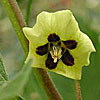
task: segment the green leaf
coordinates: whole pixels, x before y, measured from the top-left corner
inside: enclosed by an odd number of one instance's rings
[[[7,82],[1,86],[0,87],[0,100],[4,100],[10,98],[12,98],[19,95],[22,91],[24,87],[28,80],[31,70],[31,65],[32,61],[31,60],[26,64],[25,64],[22,70],[18,73],[14,79],[8,82]]]
[[[26,100],[21,96],[19,96],[15,99],[18,100]]]
[[[1,74],[0,75],[0,81],[4,81],[5,80]]]
[[[17,96],[17,97],[5,99],[6,100],[25,100],[23,97],[19,96]]]
[[[6,73],[3,62],[1,55],[0,56],[0,75],[1,73],[0,78],[0,82],[1,80],[1,79],[6,80],[8,80],[8,75]]]

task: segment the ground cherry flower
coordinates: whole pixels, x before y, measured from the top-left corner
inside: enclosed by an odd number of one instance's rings
[[[29,58],[33,57],[34,61],[33,62],[33,67],[41,68],[57,73],[73,79],[81,79],[81,71],[83,66],[86,65],[86,67],[89,63],[89,59],[90,53],[95,51],[95,49],[91,41],[87,35],[81,32],[75,19],[71,11],[69,10],[61,10],[63,11],[58,11],[54,13],[43,12],[38,15],[36,23],[33,28],[24,27],[23,30],[23,31],[25,35],[29,41],[29,52],[26,62]]]

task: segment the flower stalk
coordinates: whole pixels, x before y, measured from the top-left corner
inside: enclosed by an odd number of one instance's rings
[[[17,4],[16,0],[0,0],[1,4],[3,5],[6,10],[6,12],[7,12],[12,24],[14,29],[15,29],[16,35],[17,35],[19,39],[21,44],[26,56],[27,56],[28,52],[28,41],[25,37],[23,33],[22,28],[26,26],[26,24],[24,20],[21,12]],[[34,73],[37,74],[37,80],[41,83],[42,87],[45,91],[49,99],[50,97],[50,100],[62,100],[62,98],[55,87],[49,75],[45,70],[41,69],[36,69],[35,68]]]
[[[77,100],[82,100],[81,91],[80,84],[78,80],[75,80],[75,84],[76,90]]]

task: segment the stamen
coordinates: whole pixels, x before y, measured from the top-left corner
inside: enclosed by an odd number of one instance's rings
[[[54,63],[58,62],[56,61],[59,60],[62,56],[62,50],[59,46],[58,48],[55,46],[53,46],[52,50],[50,52],[51,55],[54,60]]]
[[[54,45],[53,47],[54,55],[57,56],[57,52],[58,52],[56,47]]]

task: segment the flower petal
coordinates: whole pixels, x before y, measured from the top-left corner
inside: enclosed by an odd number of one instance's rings
[[[70,54],[68,50],[67,49],[61,58],[62,62],[66,65],[69,66],[73,66],[74,64],[74,59],[71,54]]]
[[[78,23],[76,21],[71,11],[69,10],[61,10],[63,11],[58,11],[54,13],[50,13],[43,11],[45,12],[40,13],[37,17],[36,25],[35,25],[41,33],[40,35],[39,33],[40,37],[41,37],[41,36],[46,39],[49,35],[49,34],[53,34],[54,33],[58,35],[59,35],[62,40],[66,40],[67,38],[67,40],[72,37],[76,37],[74,36],[77,35],[77,31],[79,31]],[[36,33],[37,35],[38,33],[38,32]]]
[[[38,45],[36,46],[43,45],[48,42],[48,36],[52,33],[51,29],[51,25],[52,19],[51,21],[52,13],[44,12],[43,12],[41,13],[37,16],[36,24],[33,26],[33,28],[24,27],[23,30],[24,33],[28,40],[34,44]]]
[[[70,54],[73,56],[74,60],[74,65],[72,67],[68,66],[67,66],[60,61],[59,62],[56,68],[57,69],[52,70],[52,71],[65,76],[73,79],[80,80],[81,78],[81,71],[83,66],[85,66],[89,65],[89,59],[91,52],[95,52],[95,49],[91,41],[87,35],[81,32],[77,33],[79,34],[79,36],[77,40],[78,44],[76,48],[72,50],[70,50]]]
[[[77,31],[79,31],[80,30],[78,26],[78,24],[73,15],[71,11],[69,10],[62,10],[64,11],[59,11],[53,14],[54,17],[51,19],[55,19],[55,22],[57,22],[53,24],[55,24],[52,29],[53,31],[54,29],[56,33],[60,36],[61,40],[65,40],[65,41],[71,38],[71,37],[75,37],[73,36],[77,35]]]
[[[54,33],[52,35],[51,33],[48,37],[48,41],[51,42],[56,42],[60,40],[59,36]]]
[[[46,54],[42,56],[38,55],[36,52],[36,45],[34,48],[34,46],[30,41],[29,44],[29,51],[28,56],[26,60],[26,62],[31,58],[33,58],[33,67],[41,68],[45,68],[46,70],[45,63],[45,62],[47,58],[48,54]]]
[[[63,41],[64,45],[69,49],[75,49],[77,45],[77,42],[74,40],[66,40],[68,41]]]
[[[55,72],[56,73],[64,76],[72,79],[79,80],[81,79],[81,74],[82,66],[77,66],[76,64],[71,67],[69,66],[67,66],[60,60],[56,68],[57,69],[51,70],[49,70]]]
[[[77,64],[79,62],[80,65],[87,65],[85,66],[89,65],[89,57],[91,52],[95,52],[95,49],[92,43],[92,42],[87,35],[81,32],[79,32],[79,36],[77,40],[77,44],[78,43],[76,48],[73,50],[71,52],[77,60]]]
[[[45,63],[47,68],[50,69],[55,69],[57,67],[58,61],[55,63],[54,64],[54,59],[52,58],[50,53],[49,53]]]
[[[48,49],[48,42],[47,44],[40,46],[36,48],[36,53],[41,56],[45,55],[46,53],[47,55]]]
[[[40,30],[39,31],[37,26],[35,26],[32,28],[25,27],[24,26],[23,31],[25,35],[29,41],[30,44],[31,42],[34,47],[34,51],[36,52],[36,48],[41,46],[49,42],[48,41],[45,37],[45,40],[43,36],[41,36],[42,32]],[[37,34],[36,35],[36,33],[37,33]]]
[[[26,28],[28,27],[23,28],[23,30],[25,34],[29,41],[30,39],[31,43],[33,41],[34,43],[34,38],[35,40],[36,41],[35,37],[36,38],[37,36],[41,42],[41,45],[45,44],[47,41],[49,35],[54,33],[59,35],[60,36],[62,40],[67,40],[71,38],[72,37],[76,37],[74,36],[78,33],[77,32],[79,29],[78,25],[76,21],[71,12],[72,11],[66,10],[62,10],[64,11],[58,11],[54,13],[50,13],[43,11],[45,12],[40,13],[37,17],[36,23],[33,28]],[[37,42],[39,42],[38,40]]]
[[[91,41],[88,36],[83,33],[80,31],[77,23],[71,12],[68,10],[62,10],[64,11],[59,11],[55,13],[51,13],[43,12],[38,15],[36,25],[32,28],[26,28],[28,27],[23,28],[24,33],[27,38],[28,38],[29,42],[29,53],[26,61],[31,57],[33,57],[34,61],[33,62],[33,67],[43,68],[44,69],[52,71],[70,78],[75,79],[81,79],[81,70],[84,65],[88,65],[89,63],[89,59],[90,53],[95,51],[95,49]],[[60,39],[64,41],[69,40],[75,40],[77,43],[77,45],[75,49],[70,50],[70,54],[74,59],[74,65],[71,67],[64,64],[63,64],[62,60],[58,60],[60,61],[56,63],[58,63],[57,66],[54,66],[55,69],[50,70],[51,66],[49,66],[49,70],[47,67],[45,62],[48,57],[48,54],[42,55],[44,56],[38,56],[40,55],[36,54],[36,48],[45,44],[48,42],[48,36],[54,33],[60,37]]]

